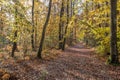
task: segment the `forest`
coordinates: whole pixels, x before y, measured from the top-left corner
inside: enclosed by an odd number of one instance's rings
[[[120,22],[120,0],[0,0],[0,80],[120,80]]]

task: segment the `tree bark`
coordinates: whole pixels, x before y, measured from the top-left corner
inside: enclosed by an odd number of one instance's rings
[[[63,36],[63,32],[62,34],[63,29],[62,31],[64,24],[63,26],[64,23],[62,17],[63,19],[64,11],[64,1],[62,0],[61,11],[60,12],[60,16],[59,29],[59,49],[62,49],[63,41],[62,43]]]
[[[13,44],[11,55],[11,57],[14,57],[14,53],[17,48],[17,43],[18,42],[14,41]],[[17,13],[18,13],[17,6],[17,1],[15,1],[15,25],[17,29]],[[17,38],[17,30],[16,30],[14,34],[14,40]]]
[[[71,12],[70,13],[72,18],[73,14],[73,0],[70,0],[71,5],[70,3]]]
[[[67,23],[65,29],[64,39],[63,44],[62,50],[65,50],[66,38],[67,30],[69,22],[69,0],[67,0]]]
[[[35,46],[34,39],[34,0],[32,0],[32,33],[31,38],[32,50],[35,50]]]
[[[117,44],[117,16],[116,12],[118,11],[116,11],[117,5],[117,0],[110,0],[111,2],[111,35],[110,48],[111,55],[110,56],[110,63],[116,64],[119,63],[118,55]]]
[[[0,17],[0,34],[2,34],[3,26],[3,18]],[[3,12],[2,5],[0,8],[1,15],[0,16],[2,16]]]
[[[49,3],[49,7],[47,17],[45,23],[43,27],[42,36],[40,42],[39,48],[37,56],[38,58],[42,59],[42,54],[41,56],[43,46],[45,35],[46,28],[48,24],[50,16],[51,10],[52,0],[50,0]]]

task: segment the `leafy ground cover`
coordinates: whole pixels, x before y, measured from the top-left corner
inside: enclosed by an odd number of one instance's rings
[[[81,43],[78,44],[74,46],[70,47],[68,47],[63,53],[62,51],[58,51],[59,55],[57,55],[57,58],[53,58],[44,60],[40,60],[34,57],[27,56],[24,60],[17,60],[10,58],[11,59],[1,60],[0,63],[0,79],[6,80],[9,79],[7,80],[120,80],[120,66],[118,66],[106,65],[104,61],[100,60],[95,56],[97,55],[93,54],[94,52],[95,51],[91,48],[88,48]],[[8,78],[6,79],[3,78]]]

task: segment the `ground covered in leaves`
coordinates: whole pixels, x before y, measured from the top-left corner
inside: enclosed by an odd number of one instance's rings
[[[103,61],[98,59],[94,54],[94,50],[90,49],[92,48],[87,48],[81,43],[78,44],[72,47],[67,48],[64,52],[60,51],[58,51],[59,55],[57,58],[48,59],[44,60],[40,60],[36,58],[26,57],[24,60],[16,60],[11,58],[9,59],[0,60],[0,80],[7,80],[9,77],[9,80],[120,80],[120,66],[114,66],[106,65]]]

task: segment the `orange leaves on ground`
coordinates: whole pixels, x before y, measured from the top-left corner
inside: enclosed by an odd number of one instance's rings
[[[47,50],[43,51],[43,55],[42,53],[43,59],[48,60],[54,59],[58,57],[57,56],[61,53],[61,51],[55,50]]]
[[[30,58],[31,57],[27,56],[23,59],[28,60],[30,60]]]
[[[2,80],[9,80],[10,78],[10,74],[7,73],[2,76]]]
[[[0,80],[11,80],[9,79],[13,77],[12,74],[8,73],[6,70],[2,69],[0,69]]]

